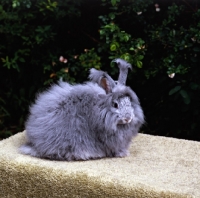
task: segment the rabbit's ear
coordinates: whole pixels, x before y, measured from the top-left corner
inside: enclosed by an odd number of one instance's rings
[[[120,70],[119,76],[118,78],[118,82],[121,84],[125,85],[126,84],[127,74],[128,76],[128,71],[129,67],[131,70],[132,68],[131,64],[126,61],[122,59],[119,58],[114,60],[111,62],[116,62]]]
[[[93,82],[97,83],[100,86],[107,92],[105,93],[111,93],[113,88],[117,85],[116,84],[115,82],[106,72],[94,69],[93,67],[90,71],[89,79]]]
[[[106,77],[102,77],[100,81],[100,84],[99,85],[106,91],[106,95],[107,94],[112,92],[112,90],[111,86],[107,78]]]

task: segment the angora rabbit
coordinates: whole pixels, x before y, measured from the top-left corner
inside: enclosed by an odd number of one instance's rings
[[[30,114],[25,124],[27,143],[20,147],[20,152],[29,155],[41,158],[46,158],[54,160],[84,160],[108,157],[123,157],[129,154],[128,149],[132,138],[137,134],[139,129],[144,122],[144,116],[137,97],[135,93],[128,87],[125,84],[128,72],[128,68],[131,68],[131,65],[122,59],[116,59],[115,61],[118,65],[120,72],[118,81],[114,81],[106,72],[91,69],[89,77],[91,81],[84,84],[71,85],[65,82],[61,82],[57,85],[54,85],[49,89],[43,93],[39,94],[34,104],[30,107]]]

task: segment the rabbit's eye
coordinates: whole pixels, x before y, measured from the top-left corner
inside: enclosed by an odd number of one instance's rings
[[[113,105],[114,108],[118,108],[118,103],[116,102],[114,102]]]

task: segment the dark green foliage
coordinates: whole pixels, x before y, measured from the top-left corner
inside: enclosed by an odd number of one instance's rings
[[[118,69],[110,62],[115,58],[120,57],[132,63],[134,69],[129,75],[128,82],[138,95],[145,112],[147,124],[143,127],[143,131],[147,133],[191,139],[200,140],[199,130],[200,116],[200,71],[199,67],[200,63],[199,55],[200,51],[200,2],[193,0],[178,1],[150,0],[85,0],[67,1],[41,0],[14,0],[10,1],[0,0],[0,94],[0,137],[6,137],[23,129],[23,125],[28,112],[28,107],[34,100],[36,93],[43,90],[52,83],[61,79],[72,82],[82,82],[87,79],[88,69],[92,67],[108,71],[116,80]]]

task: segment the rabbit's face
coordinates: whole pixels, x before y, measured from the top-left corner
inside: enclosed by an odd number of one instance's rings
[[[112,103],[112,109],[113,113],[118,114],[116,115],[117,119],[117,124],[127,124],[131,122],[134,116],[134,110],[131,104],[130,98],[127,96],[123,97],[121,97],[118,99],[113,100]]]

